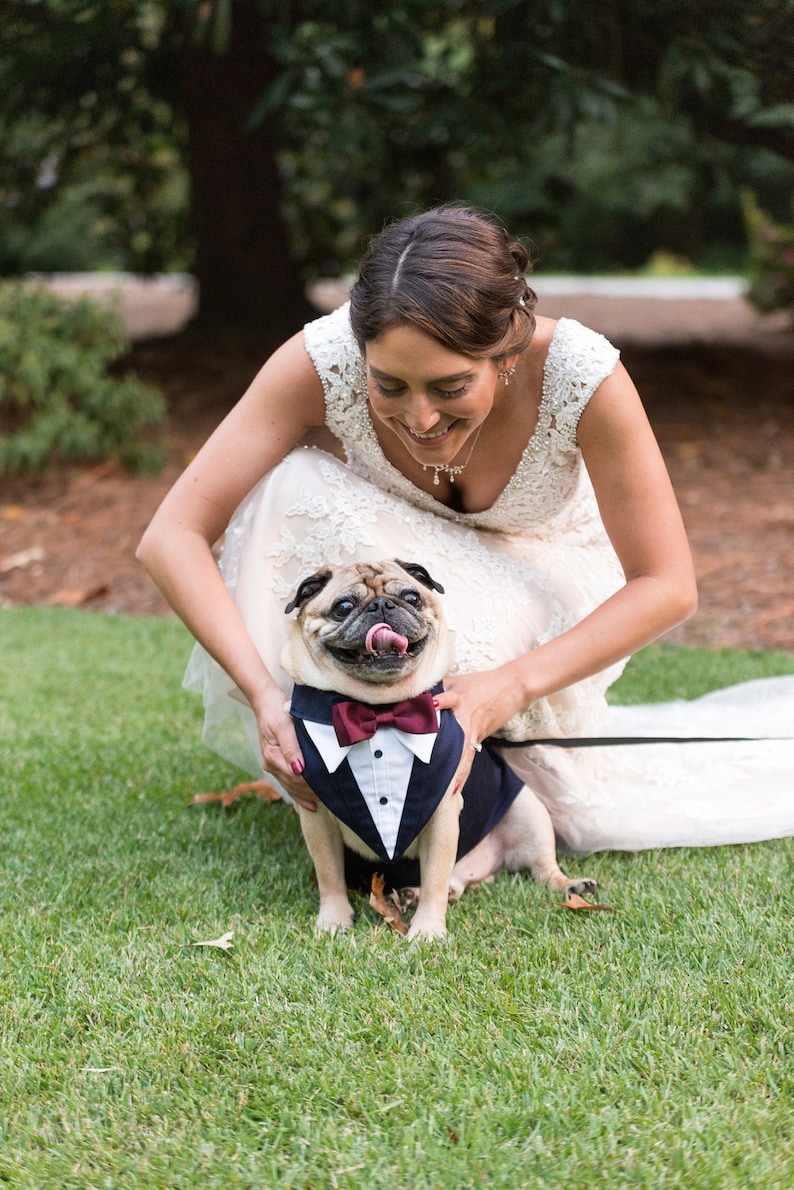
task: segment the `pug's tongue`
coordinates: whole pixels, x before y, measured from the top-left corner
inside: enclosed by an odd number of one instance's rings
[[[395,632],[388,624],[381,623],[372,626],[367,633],[365,644],[367,652],[374,655],[390,652],[394,652],[401,655],[407,651],[408,645],[407,638]]]

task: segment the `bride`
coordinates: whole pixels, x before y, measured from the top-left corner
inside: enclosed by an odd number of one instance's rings
[[[390,225],[370,242],[348,305],[312,323],[277,350],[165,499],[144,536],[138,555],[198,642],[185,683],[205,694],[207,742],[253,773],[270,775],[290,798],[310,809],[317,803],[301,776],[304,761],[283,699],[291,684],[278,663],[286,631],[285,606],[302,580],[323,566],[394,557],[422,563],[445,588],[445,613],[456,638],[456,661],[438,701],[455,714],[474,748],[487,736],[505,740],[506,761],[545,803],[562,844],[575,851],[748,841],[794,833],[790,743],[747,736],[791,736],[794,680],[776,679],[686,705],[607,711],[605,693],[631,654],[691,615],[697,601],[692,563],[674,493],[636,390],[610,343],[573,320],[535,317],[526,250],[493,219],[469,208],[442,207]],[[611,735],[741,737],[729,741],[567,749],[533,742],[601,734]],[[210,547],[226,531],[220,569]]]

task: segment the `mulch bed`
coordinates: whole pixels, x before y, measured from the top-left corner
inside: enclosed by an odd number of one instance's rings
[[[693,346],[664,349],[625,348],[622,355],[641,392],[670,470],[692,542],[700,584],[701,606],[693,620],[666,638],[677,644],[794,651],[794,498],[794,368],[791,354],[764,354],[742,347]],[[158,477],[133,477],[112,463],[86,468],[62,468],[40,475],[4,480],[0,497],[0,600],[4,605],[63,604],[107,612],[164,615],[170,611],[133,556],[135,545],[156,506],[187,461],[250,381],[266,354],[265,345],[244,340],[212,342],[192,334],[137,345],[130,360],[138,374],[161,385],[168,395],[171,411],[166,433],[169,460]]]

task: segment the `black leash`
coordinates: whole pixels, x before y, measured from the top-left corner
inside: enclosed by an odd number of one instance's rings
[[[531,739],[523,741],[508,740],[493,736],[488,738],[488,743],[500,748],[527,747],[540,745],[564,748],[578,748],[617,745],[678,744],[698,743],[757,742],[761,740],[781,740],[788,737],[589,737],[562,739]]]

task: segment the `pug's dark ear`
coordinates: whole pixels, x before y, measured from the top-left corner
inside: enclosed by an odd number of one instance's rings
[[[290,614],[296,607],[300,607],[324,588],[331,578],[331,571],[326,572],[320,572],[302,581],[299,586],[296,595],[285,608],[285,614]]]
[[[394,559],[406,572],[423,585],[440,593],[444,593],[444,587],[432,578],[426,568],[417,563],[405,562],[399,559]]]

